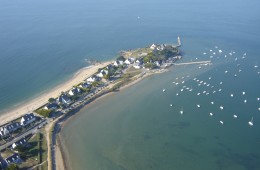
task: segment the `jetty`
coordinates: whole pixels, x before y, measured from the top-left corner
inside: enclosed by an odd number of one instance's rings
[[[198,61],[192,62],[178,63],[173,63],[173,65],[184,65],[197,64],[202,64],[206,65],[211,64],[211,60],[208,60],[204,61]]]

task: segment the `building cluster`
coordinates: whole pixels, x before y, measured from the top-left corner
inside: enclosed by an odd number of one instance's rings
[[[26,115],[22,116],[20,122],[12,122],[5,125],[0,128],[0,137],[5,138],[3,137],[8,137],[10,135],[14,132],[21,128],[26,126],[32,123],[36,120],[36,116],[32,113],[28,113],[30,114],[24,114]]]

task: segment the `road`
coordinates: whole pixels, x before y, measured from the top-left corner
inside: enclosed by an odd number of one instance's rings
[[[37,133],[39,125],[40,127],[44,126],[44,125],[47,121],[47,124],[49,120],[50,121],[49,119],[42,119],[41,122],[30,128],[30,129],[16,137],[12,140],[8,142],[3,145],[0,146],[0,151],[1,151],[12,145],[14,143],[22,139],[31,134],[33,134]]]

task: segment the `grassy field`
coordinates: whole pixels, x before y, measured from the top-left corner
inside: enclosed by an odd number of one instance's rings
[[[33,169],[42,170],[47,170],[47,161],[46,163],[47,158],[47,145],[45,135],[41,132],[40,132],[36,134],[28,141],[28,146],[25,151],[24,151],[21,153],[20,154],[25,156],[22,156],[24,161],[19,166],[19,168],[24,169],[26,169],[30,167],[36,167]],[[36,166],[40,164],[43,164],[39,166]],[[45,163],[43,163],[44,161]]]

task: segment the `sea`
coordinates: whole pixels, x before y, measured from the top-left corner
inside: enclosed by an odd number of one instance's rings
[[[66,164],[71,169],[108,170],[191,170],[260,170],[260,139],[259,135],[260,127],[260,57],[260,13],[259,8],[260,4],[258,0],[243,1],[205,0],[185,0],[181,1],[171,0],[152,0],[148,1],[140,0],[98,0],[94,1],[84,0],[54,0],[37,1],[29,0],[21,1],[15,0],[11,1],[3,0],[0,7],[0,115],[42,94],[72,77],[81,68],[89,66],[86,60],[91,59],[102,61],[115,59],[119,51],[149,46],[153,43],[177,44],[177,36],[181,37],[182,45],[180,49],[183,57],[178,63],[185,62],[211,60],[213,65],[186,65],[172,66],[168,72],[151,76],[130,87],[97,100],[83,109],[67,121],[61,132],[61,141],[66,157]]]

